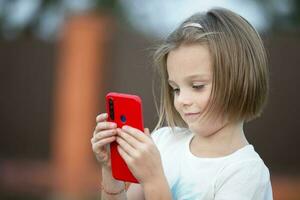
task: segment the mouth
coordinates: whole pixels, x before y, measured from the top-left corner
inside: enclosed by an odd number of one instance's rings
[[[200,112],[192,112],[188,113],[184,113],[185,116],[191,116],[200,114]]]
[[[200,115],[200,112],[196,112],[194,113],[184,113],[184,117],[189,121],[197,119]]]

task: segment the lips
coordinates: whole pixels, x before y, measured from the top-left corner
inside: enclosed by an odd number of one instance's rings
[[[188,121],[197,119],[200,115],[200,112],[195,112],[197,113],[184,113],[185,118],[188,120]]]
[[[201,113],[199,112],[195,112],[197,113],[184,113],[185,116],[189,116],[198,115]]]

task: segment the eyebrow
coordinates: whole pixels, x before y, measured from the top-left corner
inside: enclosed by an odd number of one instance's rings
[[[190,75],[185,77],[184,80],[194,79],[198,78],[196,79],[199,79],[209,80],[209,75],[203,74],[201,75],[197,74],[193,74],[195,75]],[[171,83],[175,83],[176,85],[175,81],[169,79],[168,82]]]

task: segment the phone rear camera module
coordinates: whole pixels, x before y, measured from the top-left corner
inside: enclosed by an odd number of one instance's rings
[[[125,115],[121,115],[120,118],[122,123],[125,123],[126,122],[126,118]]]
[[[110,119],[113,120],[114,120],[114,113],[112,112],[110,112]]]
[[[114,106],[113,99],[109,99],[109,111],[110,119],[113,120],[114,120]]]
[[[111,99],[109,99],[109,105],[112,106],[113,104],[113,100]]]

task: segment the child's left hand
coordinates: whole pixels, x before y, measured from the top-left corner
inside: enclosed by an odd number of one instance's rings
[[[150,135],[149,129],[145,129],[144,133],[139,130],[129,126],[123,126],[122,129],[118,128],[117,131],[118,136],[116,140],[118,144],[118,150],[120,154],[127,164],[129,168],[141,184],[144,184],[159,180],[159,179],[164,178],[163,167],[162,167],[160,154]]]

